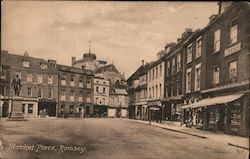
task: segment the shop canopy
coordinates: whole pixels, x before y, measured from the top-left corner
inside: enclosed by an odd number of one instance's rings
[[[236,100],[242,97],[245,94],[236,94],[232,95],[222,96],[212,98],[208,98],[198,101],[198,102],[183,106],[183,107],[180,108],[182,109],[192,108],[191,109],[202,107],[215,105],[220,104],[228,103]]]

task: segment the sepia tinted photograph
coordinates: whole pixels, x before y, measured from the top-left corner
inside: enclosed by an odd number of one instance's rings
[[[139,1],[46,1],[2,0],[1,5],[1,42],[0,65],[0,159],[245,159],[249,159],[250,58],[250,2],[246,1],[236,2],[218,2]]]

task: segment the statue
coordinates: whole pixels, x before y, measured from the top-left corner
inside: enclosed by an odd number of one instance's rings
[[[15,78],[14,78],[11,86],[14,86],[15,95],[20,96],[21,86],[22,88],[21,81],[21,80],[17,74]]]

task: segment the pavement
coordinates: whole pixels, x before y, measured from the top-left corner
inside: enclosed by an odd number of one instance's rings
[[[247,150],[249,150],[249,138],[245,137],[229,135],[222,133],[215,132],[202,130],[195,128],[191,128],[184,126],[186,125],[181,125],[181,122],[163,121],[162,122],[162,123],[155,122],[151,122],[151,125],[154,126],[169,130],[194,136],[215,141],[219,141],[225,144],[229,144],[228,145],[240,148]],[[130,119],[123,119],[126,120],[143,124],[149,124],[149,121],[138,120]]]

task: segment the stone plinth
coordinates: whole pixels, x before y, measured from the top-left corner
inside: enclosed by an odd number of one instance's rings
[[[9,119],[7,120],[14,121],[21,121],[25,120],[24,117],[24,115],[22,111],[22,104],[23,98],[21,97],[12,97],[11,100],[11,114]]]

